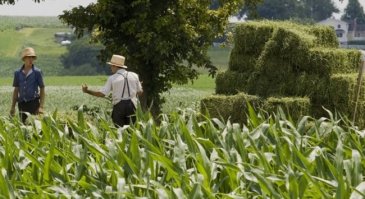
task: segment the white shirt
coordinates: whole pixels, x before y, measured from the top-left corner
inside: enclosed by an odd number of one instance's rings
[[[113,106],[122,100],[131,99],[136,108],[138,99],[137,96],[137,92],[142,92],[142,86],[136,73],[127,71],[124,69],[119,69],[116,73],[110,76],[107,81],[103,88],[99,91],[105,95],[108,95],[111,91],[112,93],[112,100]],[[124,82],[125,84],[125,76],[127,76],[128,83],[130,96],[129,97],[128,90],[128,86],[126,85],[125,87],[123,96],[122,97]]]

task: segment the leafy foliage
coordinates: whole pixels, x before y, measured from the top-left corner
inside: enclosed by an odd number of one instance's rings
[[[100,51],[104,47],[100,44],[89,43],[89,37],[85,36],[84,37],[73,41],[70,45],[67,46],[67,52],[61,56],[61,60],[63,65],[66,69],[72,69],[72,75],[87,75],[104,74],[110,71],[109,67],[107,67],[105,63],[100,63],[98,56]],[[91,73],[86,73],[89,71]]]
[[[356,19],[356,23],[361,24],[365,24],[365,14],[363,8],[359,2],[358,0],[349,0],[349,2],[347,6],[344,11],[346,11],[345,12],[341,18],[343,20],[351,22]]]
[[[257,4],[257,13],[252,14],[252,12],[249,12],[248,15],[249,18],[258,18],[271,19],[282,20],[295,19],[301,21],[319,21],[330,17],[334,13],[340,12],[335,6],[332,0],[323,0],[319,1],[311,0],[303,0],[299,1],[295,0],[264,0],[262,4]]]

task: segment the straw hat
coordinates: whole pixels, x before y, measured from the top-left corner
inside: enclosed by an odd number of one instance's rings
[[[22,54],[21,57],[23,61],[25,57],[35,57],[35,58],[37,57],[34,49],[30,47],[25,48],[22,52]]]
[[[122,68],[126,68],[128,67],[124,65],[125,59],[125,57],[120,55],[113,55],[109,63],[108,61],[107,64],[116,66]]]

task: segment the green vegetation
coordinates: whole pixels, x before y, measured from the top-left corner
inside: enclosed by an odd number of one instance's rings
[[[45,110],[50,113],[57,110],[63,116],[71,115],[75,116],[74,108],[84,105],[88,106],[86,107],[111,111],[111,103],[108,99],[100,98],[94,98],[81,92],[81,84],[85,83],[89,85],[91,89],[98,90],[103,86],[108,76],[66,76],[62,77],[58,76],[45,76],[46,91]],[[214,93],[214,80],[206,74],[201,76],[192,85],[191,83],[184,85],[175,85],[170,91],[163,94],[166,98],[166,102],[162,106],[163,112],[167,113],[181,109],[188,108],[199,109],[200,105],[199,101],[204,98]],[[11,104],[11,97],[13,89],[11,86],[13,80],[11,76],[6,78],[0,78],[0,91],[1,95],[0,104],[0,111],[6,115],[9,111],[9,108]]]
[[[135,125],[117,129],[113,127],[112,122],[101,113],[94,116],[93,121],[87,120],[80,108],[76,120],[65,120],[58,117],[57,113],[40,118],[34,118],[28,126],[24,126],[17,120],[10,120],[4,117],[0,117],[0,165],[2,169],[0,176],[0,194],[5,198],[24,198],[45,197],[86,198],[90,197],[111,198],[258,198],[358,198],[364,195],[363,168],[364,144],[363,133],[349,125],[339,126],[337,118],[333,118],[329,111],[330,120],[323,118],[316,120],[305,116],[296,124],[285,119],[285,115],[279,114],[273,118],[255,113],[251,106],[248,113],[248,120],[244,125],[221,121],[215,118],[206,117],[192,110],[186,110],[161,115],[161,126],[155,123],[148,113],[137,112],[138,121]]]
[[[199,101],[204,98],[214,100],[218,97],[205,98],[214,92],[214,80],[205,73],[195,80],[194,84],[174,85],[170,92],[161,94],[168,99],[162,108],[163,112],[156,123],[150,112],[143,113],[139,106],[137,110],[137,122],[133,125],[115,129],[110,117],[111,104],[108,98],[94,98],[81,92],[81,84],[86,83],[95,91],[104,84],[107,76],[99,76],[87,77],[83,76],[65,77],[50,76],[57,72],[45,72],[46,90],[46,114],[38,116],[31,116],[28,124],[22,124],[17,117],[9,118],[7,114],[9,110],[12,90],[12,75],[0,79],[0,112],[4,114],[0,118],[0,196],[4,198],[206,198],[359,198],[365,197],[364,164],[364,131],[360,130],[345,118],[340,118],[328,111],[326,117],[316,119],[306,115],[310,102],[308,97],[283,98],[270,97],[262,101],[258,96],[242,94],[244,100],[237,95],[223,98],[225,113],[234,112],[236,117],[245,117],[237,123],[231,120],[201,114]],[[333,86],[329,87],[336,98],[332,101],[350,105],[356,77],[350,74],[331,76]],[[229,52],[223,49],[213,49],[210,55],[215,58],[219,66],[225,66],[226,62],[217,57]],[[46,55],[48,41],[41,40],[39,56]],[[59,51],[50,44],[49,49],[52,58],[57,57]],[[262,110],[253,108],[246,99],[254,105],[261,103]],[[43,71],[50,71],[51,65],[42,65]],[[296,110],[295,115],[285,115],[290,110]],[[319,52],[330,56],[336,56],[323,50]],[[283,105],[283,109],[277,109],[277,104]],[[345,55],[339,54],[342,60],[346,59]],[[34,37],[26,41],[35,42]],[[230,77],[235,78],[231,70]],[[244,82],[237,82],[243,86]]]
[[[0,16],[0,27],[3,27],[0,31],[0,64],[1,68],[0,77],[7,77],[12,76],[14,72],[22,63],[19,58],[22,48],[26,46],[31,46],[35,48],[39,58],[36,63],[42,70],[46,76],[69,75],[81,75],[84,70],[86,73],[92,71],[97,71],[94,69],[90,69],[87,67],[82,67],[75,73],[73,68],[69,69],[65,69],[61,61],[61,56],[67,52],[67,48],[61,45],[55,41],[54,34],[58,32],[68,32],[71,30],[60,23],[57,17],[18,17]],[[227,69],[230,50],[230,48],[213,47],[209,49],[208,54],[213,64],[221,70]],[[209,71],[199,69],[199,72],[205,74]],[[26,26],[18,26],[23,23],[29,24]],[[22,27],[17,30],[16,27]]]
[[[17,68],[21,66],[22,62],[20,59],[20,53],[23,48],[27,46],[31,46],[35,48],[38,58],[36,64],[42,69],[45,74],[51,74],[55,75],[60,74],[63,69],[60,59],[61,55],[66,52],[66,47],[62,46],[56,42],[54,37],[54,33],[61,31],[69,31],[69,29],[61,28],[26,28],[18,31],[12,30],[7,30],[0,32],[0,55],[3,57],[0,61],[1,68],[1,72],[0,76],[12,76],[14,72]]]
[[[144,94],[140,99],[142,107],[149,107],[155,117],[161,112],[161,106],[164,100],[162,94],[172,88],[174,83],[183,84],[197,78],[199,74],[196,68],[206,68],[210,74],[215,75],[217,68],[212,63],[207,53],[214,40],[223,34],[228,24],[228,18],[239,10],[245,1],[238,0],[220,1],[218,8],[214,10],[210,9],[211,1],[169,1],[162,3],[158,1],[151,1],[147,3],[139,0],[132,3],[121,1],[108,0],[103,2],[99,1],[84,7],[79,7],[65,12],[59,16],[61,20],[74,28],[76,35],[80,36],[93,32],[91,41],[102,44],[105,48],[100,54],[104,59],[109,58],[112,54],[119,53],[124,55],[129,69],[136,72],[144,83]],[[251,0],[252,3],[260,0]]]
[[[61,22],[58,18],[59,17],[37,17],[17,16],[1,16],[0,14],[0,31],[11,29],[12,30],[19,30],[23,28],[36,28],[34,27],[41,28],[66,28],[67,26],[62,23]]]

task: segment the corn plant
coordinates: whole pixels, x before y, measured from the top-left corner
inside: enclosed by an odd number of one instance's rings
[[[15,118],[0,117],[0,195],[5,198],[137,198],[285,198],[361,198],[365,196],[363,148],[365,132],[354,127],[349,123],[344,123],[329,112],[329,118],[314,119],[309,116],[302,117],[298,122],[294,122],[280,110],[276,114],[269,116],[263,113],[257,113],[250,105],[246,122],[240,123],[233,123],[204,115],[191,109],[183,109],[167,114],[161,114],[158,124],[148,112],[137,111],[137,123],[118,128],[114,127],[106,114],[95,115],[94,120],[84,116],[82,108],[78,110],[77,119],[59,118],[57,112],[43,117],[31,117],[30,123],[25,125]]]

